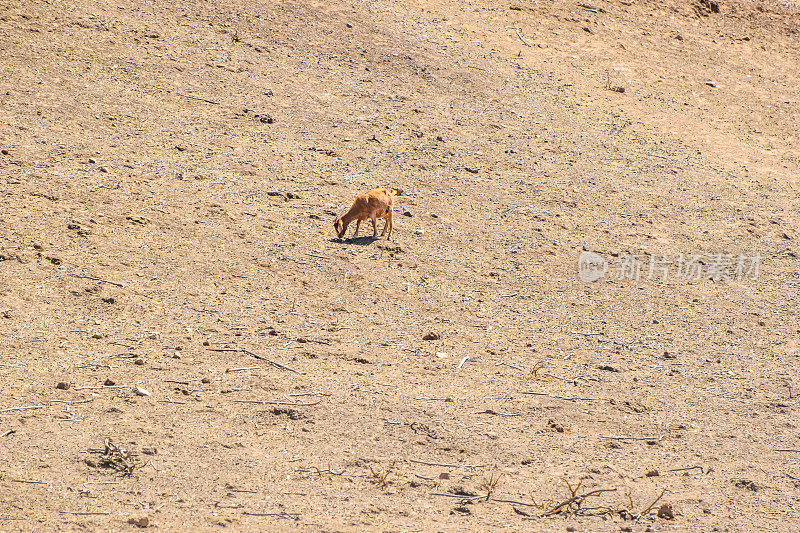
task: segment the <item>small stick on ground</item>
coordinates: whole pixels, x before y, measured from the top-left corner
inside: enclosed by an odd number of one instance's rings
[[[0,413],[15,411],[26,410],[37,409],[45,407],[44,405],[37,405],[33,406],[25,406],[9,408],[0,410]]]
[[[90,276],[80,275],[72,273],[68,275],[79,278],[92,280],[100,282],[106,283],[120,287],[124,287],[122,284],[111,281],[104,279]]]
[[[414,463],[421,464],[429,466],[435,466],[457,468],[464,468],[468,469],[473,468],[484,468],[484,465],[465,465],[453,464],[435,463],[429,462],[413,459],[409,459],[409,461]]]
[[[243,348],[230,349],[208,348],[209,351],[224,352],[239,352],[247,354],[257,359],[262,360],[272,365],[277,368],[299,374],[304,375],[305,373],[301,371],[291,368],[285,365],[283,365],[265,357]]]
[[[663,435],[659,437],[644,437],[622,436],[601,436],[601,438],[612,440],[626,440],[655,441],[660,441],[665,437]]]
[[[515,32],[520,41],[527,46],[531,47],[532,45],[527,42],[522,36],[518,28],[515,28]]]

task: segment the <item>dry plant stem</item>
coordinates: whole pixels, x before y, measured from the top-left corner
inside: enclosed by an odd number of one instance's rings
[[[601,438],[612,440],[630,440],[651,441],[649,440],[661,441],[664,437],[663,435],[659,437],[643,437],[621,436],[602,436]]]
[[[413,459],[409,459],[409,461],[414,463],[421,464],[429,466],[436,466],[456,468],[484,468],[484,465],[466,465],[452,464],[434,463]]]
[[[648,507],[640,513],[639,514],[640,517],[647,515],[666,492],[666,489],[663,489],[662,491]]]
[[[318,405],[322,400],[316,402],[300,403],[287,402],[279,401],[270,401],[248,400],[235,400],[236,403],[246,403],[261,404],[278,405],[301,406],[311,406]]]
[[[225,349],[217,348],[207,348],[207,350],[217,352],[241,352],[249,355],[257,359],[262,360],[280,369],[285,370],[302,375],[306,374],[305,373],[281,364],[246,349],[240,348],[231,349],[223,348]]]
[[[567,481],[568,486],[570,487],[570,491],[573,495],[572,497],[558,504],[552,508],[543,515],[545,517],[552,516],[559,513],[562,509],[576,503],[579,506],[586,498],[606,492],[614,492],[618,489],[597,489],[581,495],[575,494],[580,486],[580,484],[573,490]]]
[[[462,500],[469,501],[473,501],[488,498],[489,495],[484,495],[468,496],[446,493],[430,493],[433,495],[438,496],[442,496],[456,498]]]
[[[541,396],[545,396],[558,399],[569,401],[607,401],[603,398],[581,397],[569,397],[554,395],[547,393],[528,391],[523,391],[522,394]]]

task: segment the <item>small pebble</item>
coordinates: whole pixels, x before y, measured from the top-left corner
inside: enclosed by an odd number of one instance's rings
[[[89,164],[94,164],[98,162],[93,158],[89,158],[88,161]]]
[[[109,172],[109,168],[106,166],[101,166],[99,169],[99,171],[103,173],[107,173]]]
[[[147,397],[151,396],[151,393],[145,389],[140,387],[136,387],[135,392],[137,395],[142,396],[147,396]]]
[[[136,359],[134,362],[135,365],[140,366],[144,365],[144,363],[143,359],[139,358],[140,359]]]
[[[9,153],[7,149],[2,149],[1,151],[0,149],[0,153],[3,155],[8,155]]]

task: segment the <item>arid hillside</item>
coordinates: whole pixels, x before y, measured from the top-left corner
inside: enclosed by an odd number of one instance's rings
[[[0,530],[329,531],[796,531],[800,526],[799,334],[800,142],[800,7],[796,2],[747,0],[427,1],[9,1],[0,10]],[[372,240],[369,221],[358,239],[336,240],[332,221],[363,191],[376,187],[397,188],[392,239]]]

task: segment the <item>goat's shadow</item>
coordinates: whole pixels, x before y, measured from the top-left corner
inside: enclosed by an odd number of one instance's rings
[[[351,239],[341,238],[334,238],[330,239],[330,242],[341,244],[350,244],[362,246],[366,246],[371,244],[376,241],[380,240],[380,237],[364,236],[365,237],[349,238]]]

